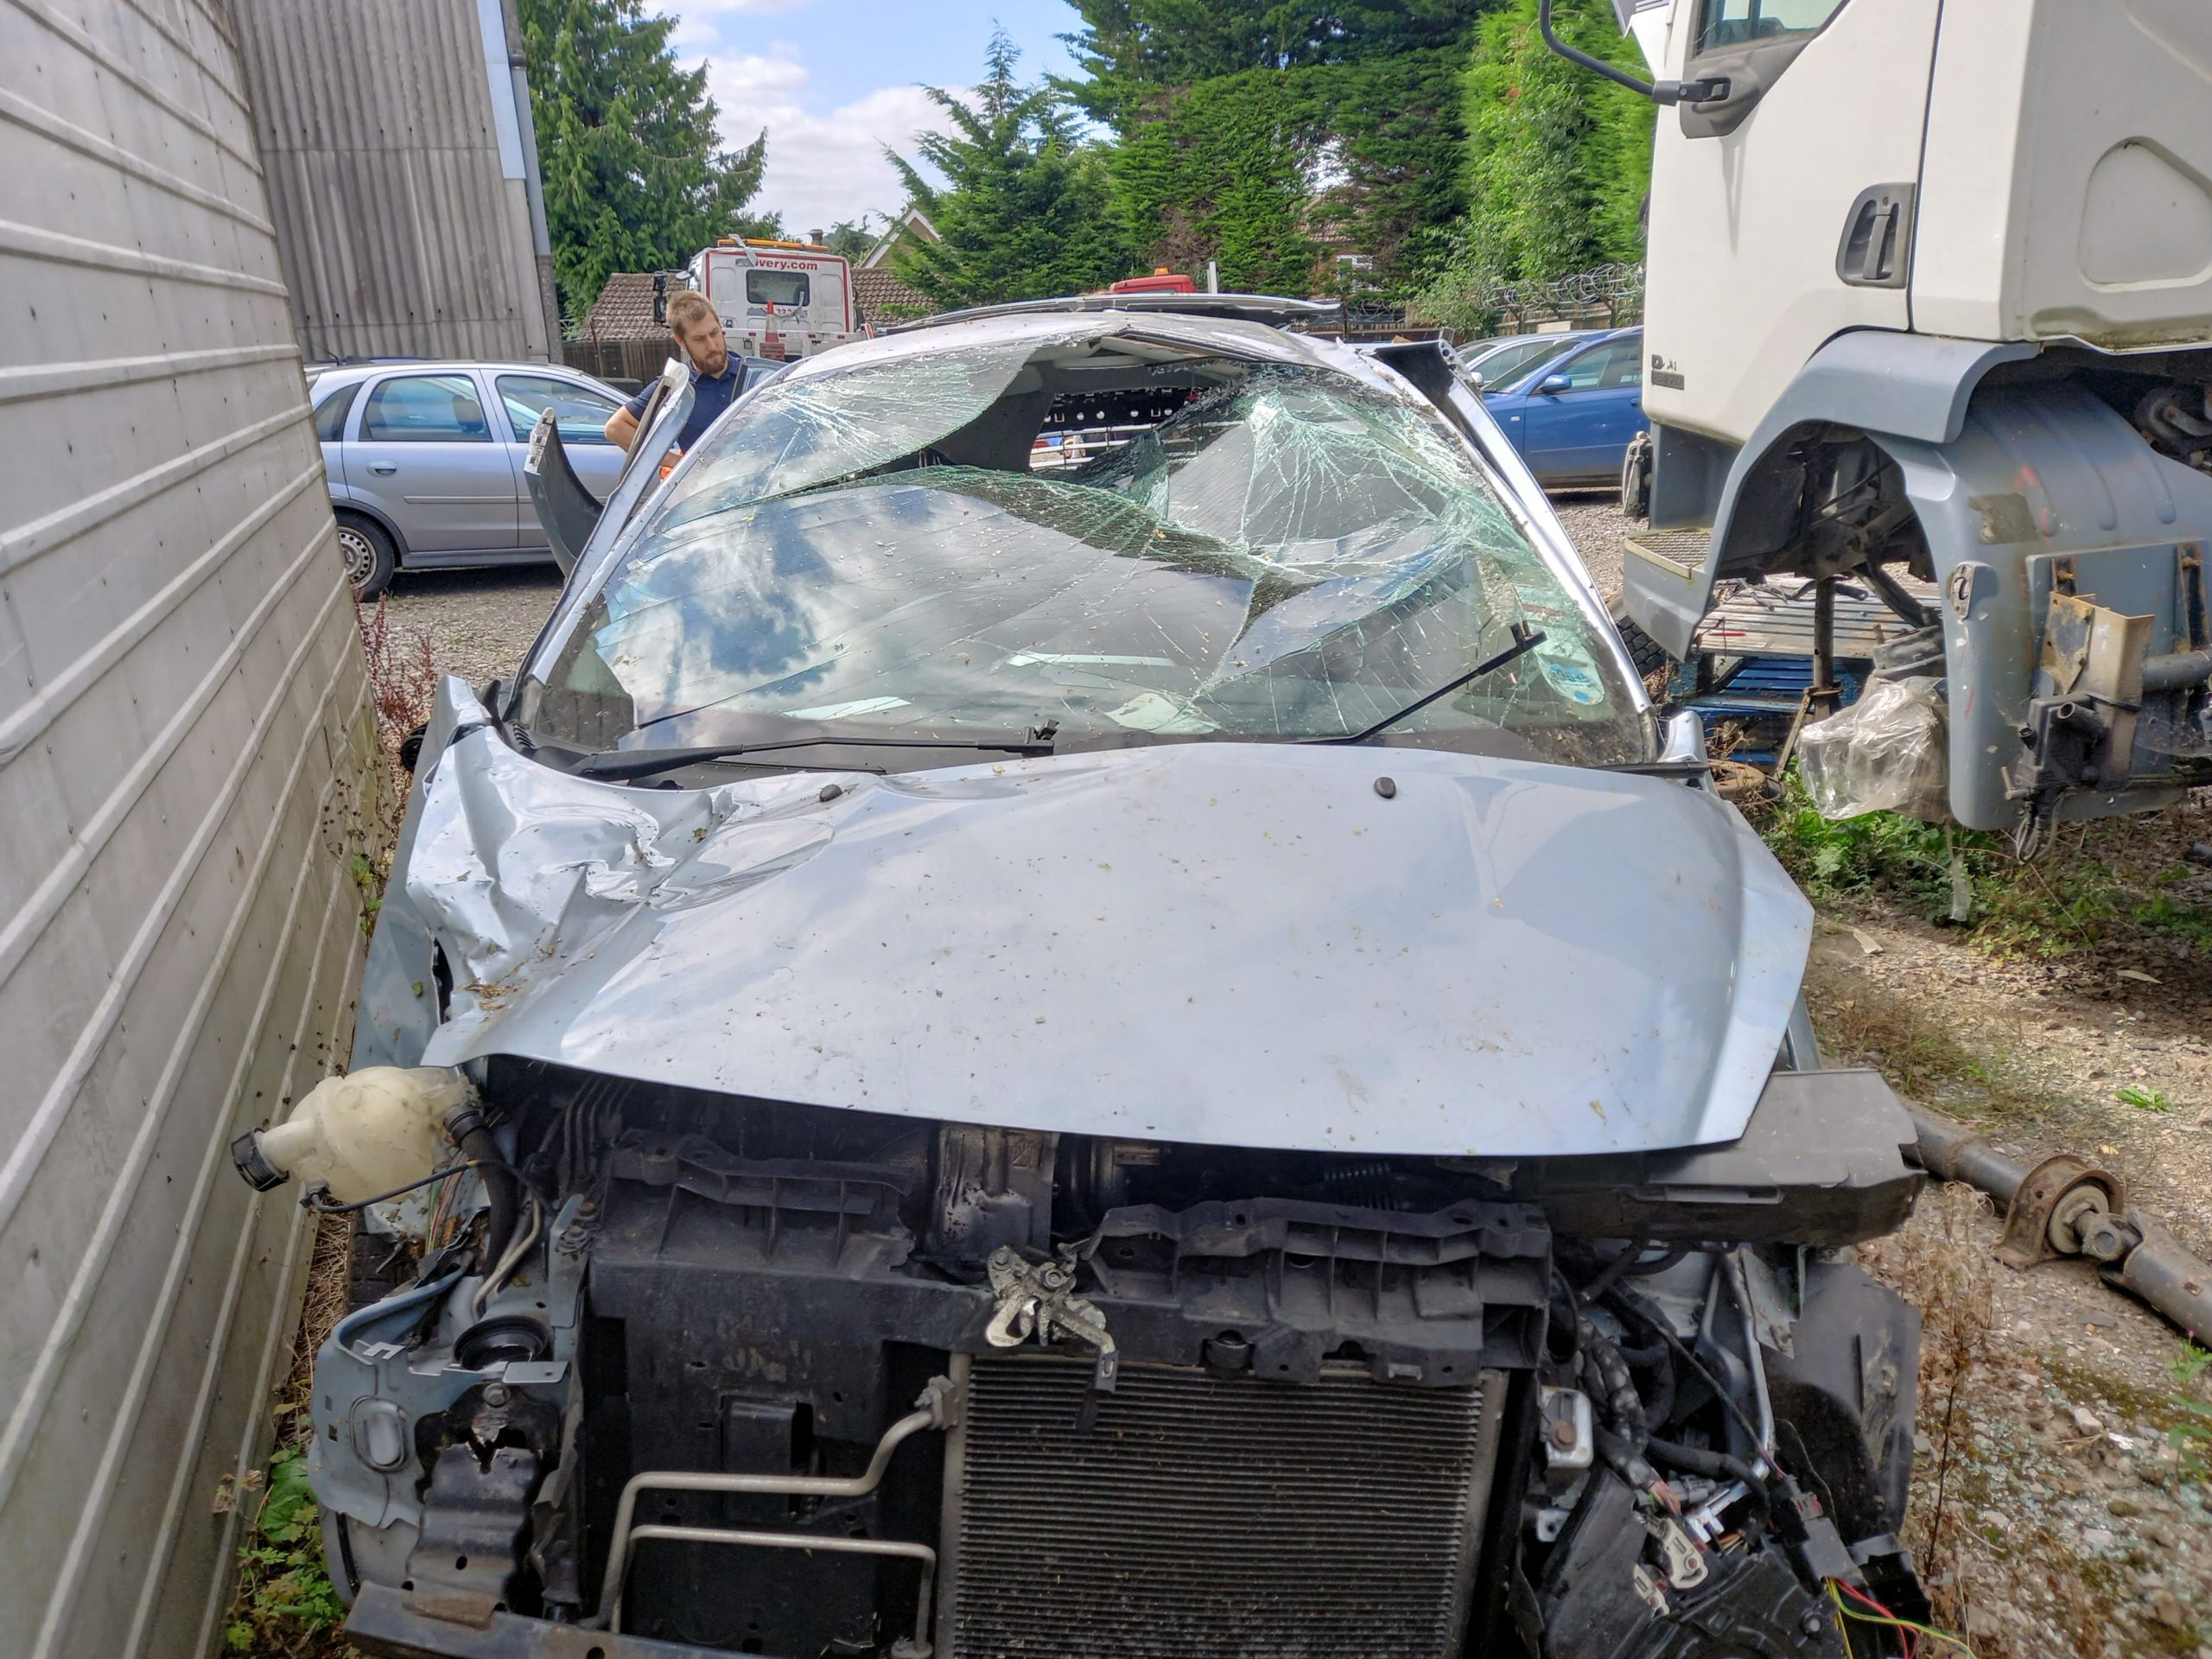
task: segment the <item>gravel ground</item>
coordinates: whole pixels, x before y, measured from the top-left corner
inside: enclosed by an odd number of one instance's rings
[[[1624,541],[1641,527],[1640,521],[1630,521],[1621,514],[1617,490],[1561,492],[1551,494],[1551,503],[1571,541],[1574,543],[1599,594],[1609,601],[1618,594],[1621,582]]]
[[[424,638],[429,644],[431,661],[439,672],[459,675],[474,686],[513,673],[549,614],[563,585],[556,569],[548,564],[471,570],[403,572],[397,575],[385,601],[396,639]]]

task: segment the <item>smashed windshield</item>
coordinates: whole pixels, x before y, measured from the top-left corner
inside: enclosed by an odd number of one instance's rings
[[[588,749],[679,747],[764,741],[830,721],[846,738],[1050,732],[1063,750],[1092,737],[1316,739],[1359,733],[1510,646],[1516,623],[1544,634],[1535,649],[1391,728],[1395,736],[1498,747],[1585,765],[1648,759],[1649,722],[1573,597],[1538,556],[1458,442],[1430,412],[1332,371],[1132,346],[1092,333],[1049,361],[1032,349],[909,357],[788,382],[717,429],[670,501],[526,675],[522,717],[535,736]],[[1033,442],[1052,412],[1109,383],[1175,411],[1109,453],[1065,471],[1029,472]]]

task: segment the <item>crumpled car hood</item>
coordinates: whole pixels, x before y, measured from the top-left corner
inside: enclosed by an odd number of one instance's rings
[[[426,755],[460,731],[416,791],[371,957],[354,1063],[454,1064],[497,1053],[755,1097],[1050,1131],[1298,1149],[1501,1157],[1647,1150],[1725,1141],[1740,1133],[1777,1056],[1808,948],[1810,908],[1732,807],[1678,781],[1421,749],[1191,743],[892,775],[799,773],[692,791],[626,788],[569,777],[515,754],[457,681],[446,682]],[[434,939],[454,982],[448,1019],[437,1023],[430,963]]]

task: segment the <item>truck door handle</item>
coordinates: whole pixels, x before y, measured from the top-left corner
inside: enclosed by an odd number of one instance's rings
[[[377,463],[372,465],[369,469],[373,474],[378,475],[391,475],[397,470],[396,463]]]
[[[1898,289],[1907,286],[1916,187],[1911,181],[1873,186],[1861,192],[1850,207],[1836,256],[1835,267],[1838,278],[1847,285]]]

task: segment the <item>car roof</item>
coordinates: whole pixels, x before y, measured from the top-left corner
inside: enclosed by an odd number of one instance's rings
[[[1142,295],[1096,297],[1122,302],[1044,309],[1042,304],[1024,304],[935,317],[868,339],[852,340],[797,359],[778,378],[789,382],[963,349],[1035,346],[1124,334],[1169,349],[1177,346],[1373,376],[1375,367],[1355,367],[1365,354],[1327,335],[1296,331],[1220,310],[1194,314],[1188,309],[1128,302],[1166,299],[1212,301],[1250,296]],[[1320,302],[1290,301],[1274,303],[1300,307]]]
[[[1643,325],[1639,323],[1615,328],[1577,332],[1571,340],[1571,347],[1578,355],[1583,349],[1609,342],[1624,337],[1642,333]]]
[[[551,373],[612,392],[594,375],[565,364],[535,361],[384,358],[305,364],[302,370],[320,389],[391,372],[435,373],[479,370],[499,372]]]
[[[1581,328],[1545,332],[1541,331],[1494,337],[1471,342],[1459,348],[1461,354],[1470,359],[1485,356],[1524,345],[1574,343],[1591,337],[1598,332]]]

